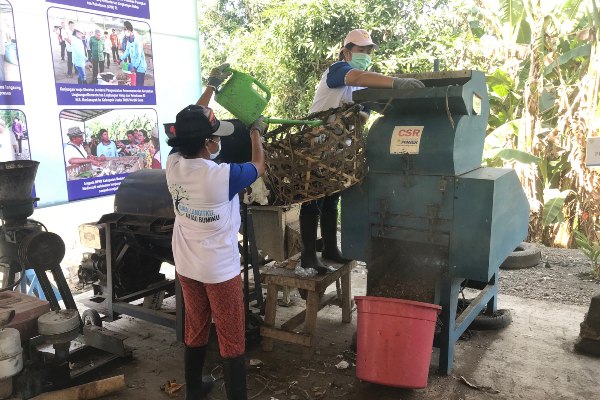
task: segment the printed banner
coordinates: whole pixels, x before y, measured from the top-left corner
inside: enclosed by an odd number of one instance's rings
[[[160,150],[166,143],[162,118],[170,122],[182,107],[197,101],[201,90],[196,0],[178,0],[176,4],[154,0],[0,0],[0,162],[31,160],[39,161],[33,194],[38,196],[40,207],[59,205],[72,201],[115,194],[120,183],[129,174],[145,168],[163,168]],[[158,95],[155,81],[155,60],[162,70],[177,74]],[[168,53],[159,59],[155,58],[155,53]]]
[[[12,5],[6,0],[0,1],[0,105],[24,105],[24,100],[23,89],[21,81],[21,77],[14,20]]]
[[[129,16],[146,19],[150,18],[149,6],[147,0],[47,0],[47,2],[56,3],[70,6],[86,8],[93,10],[100,11]]]

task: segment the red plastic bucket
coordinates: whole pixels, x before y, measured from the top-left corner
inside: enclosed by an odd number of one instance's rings
[[[441,312],[441,307],[437,305],[400,299],[366,296],[356,296],[355,300],[358,308],[357,329],[357,351],[356,374],[359,379],[383,385],[406,388],[425,388],[427,383],[437,315]]]
[[[135,72],[130,72],[131,82],[130,81],[130,86],[136,86],[136,76],[137,76]]]

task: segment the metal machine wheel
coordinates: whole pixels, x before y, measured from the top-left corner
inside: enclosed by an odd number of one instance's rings
[[[91,309],[86,309],[82,314],[82,320],[84,325],[92,325],[100,327],[102,326],[102,319],[99,313],[95,310]]]

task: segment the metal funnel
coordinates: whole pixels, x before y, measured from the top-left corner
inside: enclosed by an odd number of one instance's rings
[[[33,199],[31,195],[39,162],[28,160],[21,160],[17,161],[0,162],[0,217],[5,220],[25,219],[33,213]]]

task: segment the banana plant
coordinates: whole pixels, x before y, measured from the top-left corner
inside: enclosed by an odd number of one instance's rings
[[[581,79],[587,74],[593,48],[596,29],[592,23],[594,18],[600,22],[594,0],[591,8],[582,0],[499,0],[495,1],[479,0],[478,4],[483,28],[498,37],[508,52],[513,51],[514,55],[504,59],[504,65],[488,77],[491,112],[489,133],[484,151],[484,160],[487,165],[499,166],[518,163],[520,171],[531,171],[520,175],[530,200],[543,206],[541,213],[533,215],[542,223],[531,226],[552,226],[560,223],[573,224],[573,218],[566,219],[563,213],[572,208],[566,205],[576,204],[576,209],[581,203],[581,189],[577,183],[586,181],[585,172],[577,155],[582,153],[576,138],[585,133],[572,130],[583,125],[572,117],[581,118],[571,110],[576,106]],[[537,237],[541,235],[530,232],[530,236]]]
[[[561,191],[560,189],[548,188],[543,191],[544,204],[542,214],[542,226],[549,226],[554,224],[561,223],[565,220],[563,210],[567,196],[574,193],[571,189]]]
[[[586,236],[583,232],[577,231],[572,232],[574,233],[575,242],[577,246],[588,258],[592,264],[592,273],[595,278],[600,278],[600,241],[598,237],[598,232],[600,232],[600,224],[595,224],[594,238]]]

